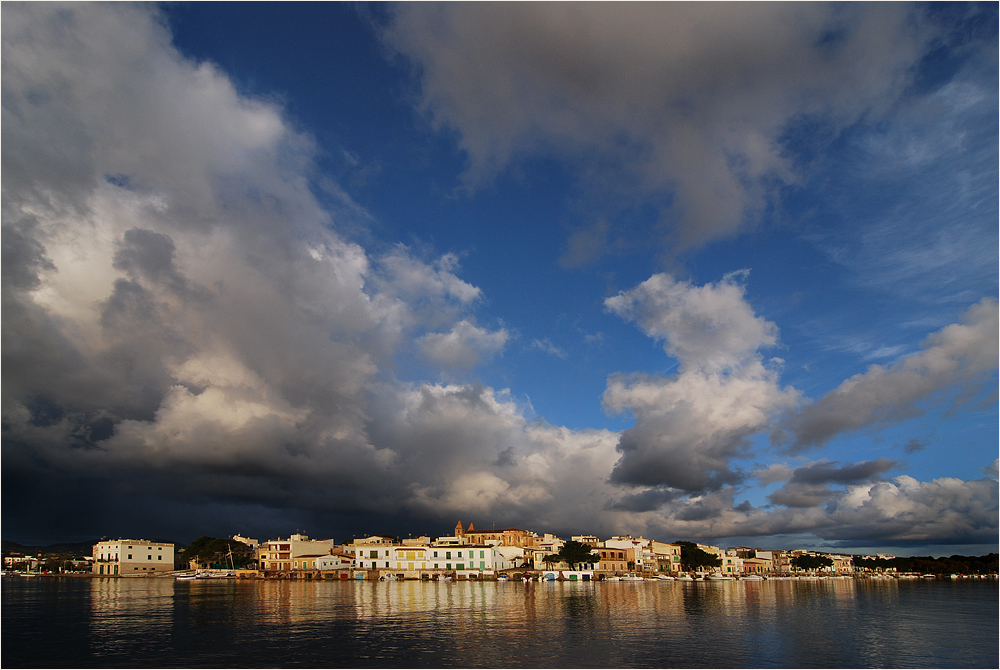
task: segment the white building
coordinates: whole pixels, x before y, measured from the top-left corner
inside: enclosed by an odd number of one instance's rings
[[[101,541],[93,547],[93,574],[102,575],[147,575],[159,572],[166,572],[174,570],[174,544],[143,540],[118,539],[120,540]]]
[[[384,571],[410,578],[419,578],[422,573],[441,572],[456,572],[466,576],[473,574],[491,574],[497,571],[512,569],[519,563],[518,558],[522,550],[517,547],[506,547],[482,544],[478,545],[466,544],[436,543],[429,546],[399,545],[372,545],[355,547],[355,567],[359,569]]]
[[[315,566],[307,567],[302,567],[303,562],[309,562],[308,556],[314,563],[315,557],[331,554],[336,546],[333,539],[311,540],[304,534],[293,534],[287,539],[270,540],[262,544],[258,551],[258,558],[260,569],[267,571],[289,571],[295,569],[315,569]]]
[[[335,553],[318,557],[315,560],[315,569],[320,570],[347,570],[352,569],[356,564],[352,555]]]

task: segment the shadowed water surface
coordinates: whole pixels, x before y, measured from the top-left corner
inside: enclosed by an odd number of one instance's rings
[[[2,659],[3,667],[379,667],[440,667],[996,667],[998,650],[998,591],[996,582],[914,582],[841,580],[695,583],[659,582],[553,583],[321,582],[207,580],[178,582],[169,579],[3,578]]]

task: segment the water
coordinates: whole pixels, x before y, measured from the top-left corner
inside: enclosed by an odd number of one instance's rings
[[[678,667],[998,667],[998,591],[996,582],[866,581],[841,580],[695,583],[661,582],[552,583],[438,582],[320,582],[73,578],[3,578],[1,663],[5,667]]]

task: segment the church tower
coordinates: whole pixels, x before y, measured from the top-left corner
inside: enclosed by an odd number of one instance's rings
[[[455,537],[463,537],[465,532],[462,524],[460,520],[459,520],[455,528]]]

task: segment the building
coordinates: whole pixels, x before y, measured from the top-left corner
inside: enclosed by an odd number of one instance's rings
[[[119,539],[98,542],[93,548],[93,574],[114,576],[135,575],[146,575],[174,570],[174,545],[170,543],[156,542],[144,540]]]
[[[315,566],[308,568],[301,567],[303,562],[308,562],[307,557],[311,557],[314,563],[316,557],[331,554],[336,546],[333,539],[311,540],[304,534],[293,534],[287,539],[270,540],[262,544],[258,550],[258,564],[261,570],[268,571],[290,571],[294,569],[315,569]]]
[[[402,545],[380,545],[375,548],[356,548],[354,568],[361,570],[376,570],[409,579],[419,579],[432,573],[454,572],[464,577],[477,576],[510,569],[518,566],[521,552],[519,548],[482,544],[441,544],[436,543],[426,546]]]
[[[353,569],[355,566],[354,556],[344,553],[335,553],[321,556],[315,558],[315,569],[327,571],[345,571]]]
[[[634,566],[634,550],[632,547],[626,548],[619,548],[599,547],[595,549],[601,557],[596,570],[603,572],[608,572],[613,574],[630,571]]]
[[[470,523],[468,529],[464,529],[460,520],[456,525],[454,537],[463,539],[464,543],[473,544],[500,544],[506,546],[515,546],[524,548],[536,546],[539,539],[535,533],[515,528],[507,528],[499,530],[476,530],[473,523]]]
[[[728,549],[722,559],[720,570],[724,575],[737,576],[742,573],[744,559],[739,556],[736,549]]]
[[[258,540],[246,537],[240,534],[236,534],[230,538],[237,542],[239,542],[248,546],[255,551],[259,549],[259,544]]]
[[[675,544],[665,543],[657,541],[651,541],[651,550],[656,572],[669,574],[680,572],[681,566],[681,546]]]

